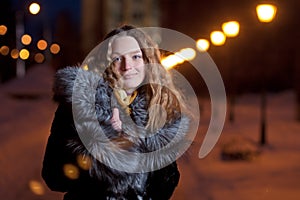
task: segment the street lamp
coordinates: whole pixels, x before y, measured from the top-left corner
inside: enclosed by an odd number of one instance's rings
[[[225,44],[226,38],[225,34],[221,31],[212,31],[210,35],[210,38],[213,45],[217,46],[221,46]]]
[[[231,88],[233,88],[231,93],[229,96],[229,110],[228,108],[229,114],[229,121],[232,122],[234,121],[234,112],[235,96],[234,97],[235,90],[235,85],[233,75],[234,71],[233,66],[233,59],[238,59],[235,57],[233,57],[229,48],[231,45],[227,46],[227,52],[230,54],[227,54],[226,58],[229,59],[230,59],[230,65],[229,69],[230,71],[229,75],[232,76],[231,79]],[[222,29],[227,38],[232,38],[236,37],[239,35],[240,27],[240,23],[237,21],[227,21],[222,24]],[[228,63],[226,62],[225,62],[226,64]]]
[[[229,22],[224,22],[222,25],[222,29],[226,36],[229,37],[234,37],[238,36],[240,28],[240,25],[238,21],[227,21]]]
[[[23,49],[23,44],[21,41],[25,31],[24,18],[24,11],[22,10],[16,12],[16,48],[21,52],[22,47]],[[16,73],[17,77],[23,77],[25,74],[25,63],[21,55],[23,56],[23,54],[20,54],[18,59],[17,57],[16,69]],[[32,3],[28,8],[30,12],[30,13],[35,15],[39,13],[40,9],[39,4],[35,3]]]
[[[37,3],[31,3],[29,7],[29,10],[31,14],[35,15],[39,13],[40,9],[40,5]]]
[[[202,52],[207,52],[210,46],[210,44],[208,40],[204,39],[198,39],[196,42],[196,46],[199,51]]]
[[[184,48],[179,51],[174,53],[174,54],[169,55],[161,60],[161,64],[168,70],[176,66],[177,65],[181,64],[186,61],[190,61],[194,59],[196,55],[196,51],[192,48]]]
[[[261,23],[268,23],[272,22],[275,17],[277,9],[278,8],[274,5],[270,4],[260,4],[256,6],[256,12],[258,19]],[[261,145],[265,145],[266,143],[266,91],[265,87],[266,87],[264,82],[265,77],[263,77],[262,76],[262,81],[261,102],[261,117],[260,126],[261,132],[260,139],[260,143]],[[265,76],[264,70],[262,74],[264,76]]]
[[[260,4],[256,6],[256,13],[258,18],[260,22],[264,23],[268,23],[272,22],[275,17],[277,11],[277,7],[275,5],[269,4]]]

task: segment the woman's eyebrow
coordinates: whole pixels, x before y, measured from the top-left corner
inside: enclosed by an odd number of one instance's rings
[[[116,52],[112,52],[111,54],[112,56],[116,55],[117,56],[121,56],[127,54],[132,54],[141,53],[143,52],[139,49],[140,50],[129,51],[124,53]]]
[[[129,54],[138,54],[143,52],[140,50],[135,50],[137,51],[129,52]]]

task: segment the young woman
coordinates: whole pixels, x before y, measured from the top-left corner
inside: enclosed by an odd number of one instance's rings
[[[141,30],[132,26],[124,25],[109,33],[100,47],[101,51],[94,57],[90,58],[85,67],[93,70],[85,70],[81,67],[67,67],[58,71],[55,77],[53,98],[58,104],[47,145],[43,163],[42,176],[49,188],[55,191],[65,192],[64,200],[103,199],[138,200],[142,199],[155,200],[165,200],[170,199],[178,183],[180,175],[176,162],[188,143],[189,119],[186,114],[186,108],[179,92],[174,86],[171,77],[160,63],[160,51],[150,37]],[[103,73],[99,73],[101,66],[105,66]]]

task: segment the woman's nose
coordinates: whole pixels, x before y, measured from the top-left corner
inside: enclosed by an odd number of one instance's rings
[[[123,61],[122,65],[124,65],[122,67],[124,71],[130,70],[132,68],[132,64],[129,59],[124,58]]]

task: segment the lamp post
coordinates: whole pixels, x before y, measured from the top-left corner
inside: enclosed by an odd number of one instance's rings
[[[222,25],[222,29],[226,37],[233,38],[238,36],[239,35],[240,27],[240,23],[237,21],[227,21],[229,22],[224,22]],[[236,89],[232,89],[231,94],[230,96],[229,94],[229,104],[230,102],[229,109],[229,121],[232,122],[234,121],[234,109],[235,97],[234,90]],[[228,57],[230,60],[231,61],[229,71],[230,69],[230,76],[233,76],[234,71],[233,66],[234,65],[232,62],[233,57],[230,55],[232,55],[230,51],[228,49],[227,51],[229,54],[225,57]],[[232,83],[232,88],[235,88],[235,83]],[[234,78],[231,77],[233,82],[235,81]],[[234,59],[236,59],[235,57]]]
[[[16,46],[17,50],[21,52],[22,47],[23,49],[23,44],[21,41],[21,39],[25,32],[24,15],[24,11],[22,10],[20,10],[16,12]],[[21,56],[20,55],[18,59],[17,57],[16,70],[16,76],[19,77],[23,77],[25,74],[26,69],[25,71],[26,65],[25,67],[25,62]],[[35,3],[33,3],[29,6],[29,10],[31,14],[35,15],[39,13],[40,9],[39,4]]]
[[[16,16],[16,47],[20,52],[20,50],[23,46],[21,42],[21,38],[24,33],[24,15],[22,11],[17,11]],[[19,77],[23,77],[25,74],[25,62],[19,58],[17,58],[16,65],[16,76]]]
[[[260,110],[261,108],[260,128],[260,145],[264,145],[267,143],[266,138],[266,106],[267,106],[265,82],[265,70],[263,69],[262,77],[262,81],[261,100],[261,105]],[[259,22],[266,24],[272,22],[276,14],[277,8],[275,5],[271,4],[260,4],[256,6],[256,12]]]

